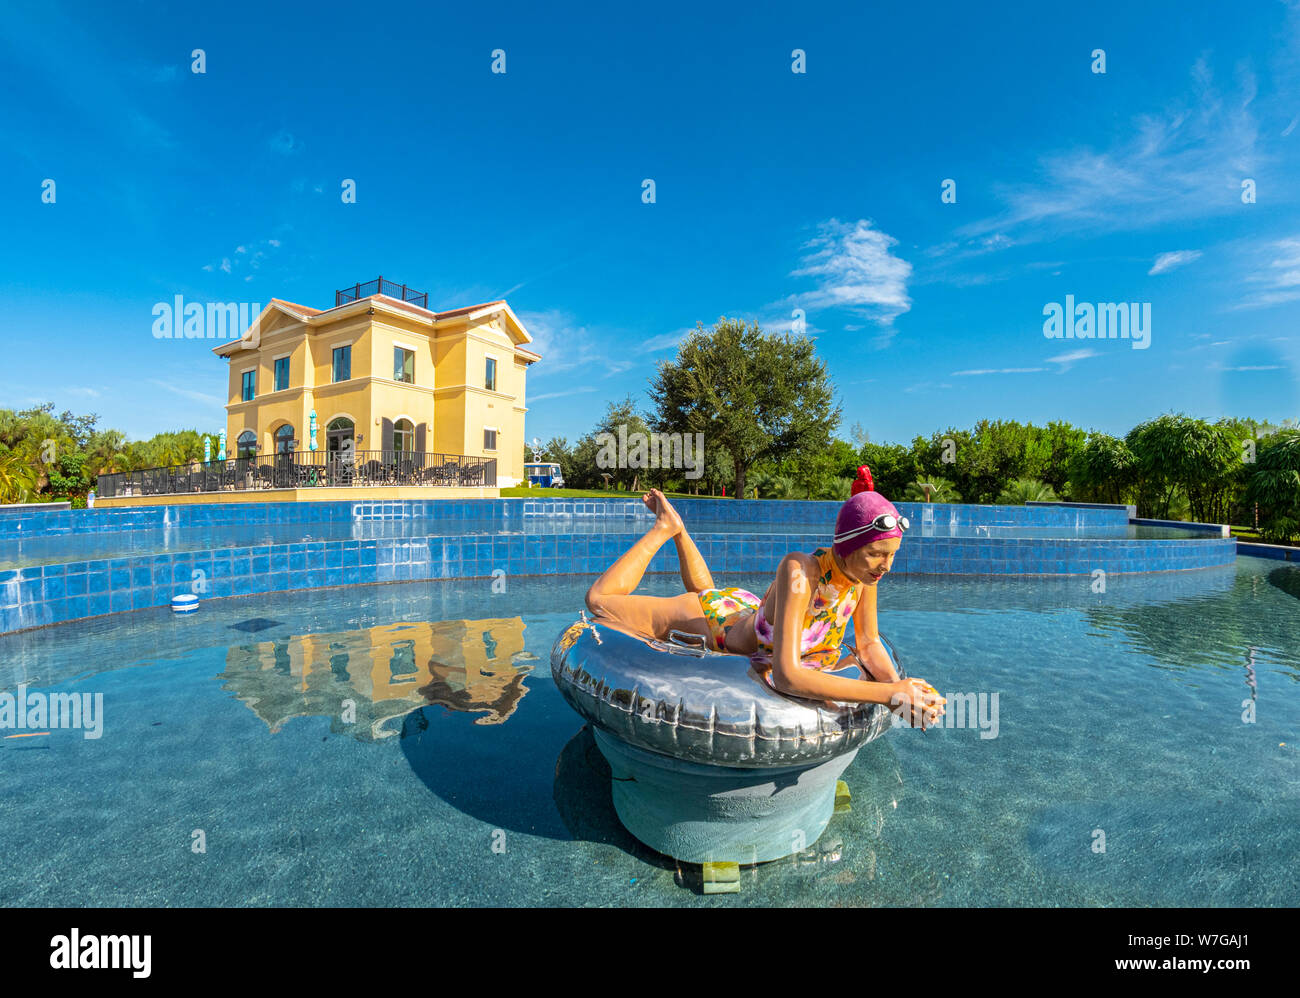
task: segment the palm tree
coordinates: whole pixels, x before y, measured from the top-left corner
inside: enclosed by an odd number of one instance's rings
[[[87,448],[89,470],[92,476],[115,473],[127,470],[127,444],[124,434],[115,430],[107,430],[95,434],[88,443]]]
[[[819,498],[846,501],[851,497],[851,490],[854,479],[846,476],[835,476],[829,480],[824,494]]]
[[[1036,479],[1024,478],[1014,480],[1006,485],[1001,491],[997,499],[997,503],[1003,505],[1023,505],[1031,501],[1040,502],[1048,502],[1057,500],[1057,495],[1050,485]]]
[[[906,501],[930,503],[959,503],[962,499],[951,482],[943,477],[922,475],[907,486],[904,497]]]
[[[0,450],[0,503],[22,503],[28,501],[36,490],[37,480],[33,467],[22,454],[15,450],[5,448]]]

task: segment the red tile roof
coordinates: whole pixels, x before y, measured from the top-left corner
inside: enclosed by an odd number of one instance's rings
[[[438,312],[433,311],[387,295],[375,294],[334,306],[338,308],[355,303],[355,301],[367,301],[373,299],[383,299],[386,304],[398,307],[419,314],[432,316],[437,319],[449,318],[470,313],[487,307],[506,304],[504,299]],[[282,305],[307,315],[320,315],[333,309],[321,310],[312,308],[273,297],[272,302]]]

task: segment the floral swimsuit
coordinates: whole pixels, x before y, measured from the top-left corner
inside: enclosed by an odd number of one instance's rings
[[[805,667],[825,670],[834,668],[841,656],[840,645],[858,600],[858,586],[850,581],[836,566],[830,548],[819,548],[812,553],[818,563],[820,574],[805,615],[800,646],[800,658]],[[761,598],[744,589],[729,587],[704,590],[697,595],[718,651],[726,652],[726,634],[751,613],[756,613],[755,627],[758,649],[749,659],[755,666],[770,668],[773,661],[774,628],[764,617]]]

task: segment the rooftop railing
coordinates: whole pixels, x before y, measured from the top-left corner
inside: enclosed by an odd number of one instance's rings
[[[428,309],[428,294],[409,288],[405,285],[384,279],[382,275],[374,280],[357,284],[350,288],[336,290],[336,306],[377,294],[381,294]]]
[[[394,451],[306,451],[148,469],[97,476],[97,498],[169,495],[322,487],[346,487],[359,488],[392,486],[467,487],[496,487],[496,459],[437,453]]]

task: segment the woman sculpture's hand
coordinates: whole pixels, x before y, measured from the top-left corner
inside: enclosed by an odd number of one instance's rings
[[[890,684],[890,697],[889,706],[892,712],[901,717],[912,727],[924,727],[937,723],[938,718],[945,713],[946,698],[941,697],[936,689],[922,679],[913,677]]]

